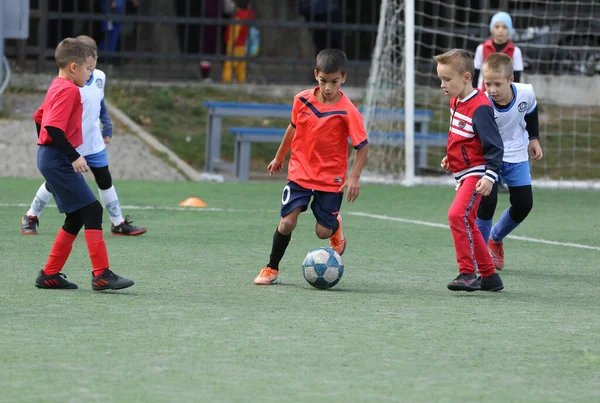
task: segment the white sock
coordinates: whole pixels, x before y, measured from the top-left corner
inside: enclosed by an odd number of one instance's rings
[[[109,189],[103,190],[99,189],[99,193],[101,201],[109,215],[111,223],[116,226],[122,223],[124,220],[116,191],[113,185]]]
[[[35,216],[39,217],[43,209],[47,204],[53,197],[52,193],[48,191],[46,187],[45,181],[40,187],[37,192],[31,204],[30,209],[26,213],[27,216]]]

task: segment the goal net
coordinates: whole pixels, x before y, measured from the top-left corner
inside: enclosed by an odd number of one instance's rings
[[[452,182],[452,178],[441,170],[439,163],[445,154],[445,142],[449,121],[449,101],[440,90],[433,56],[455,47],[468,49],[474,54],[477,46],[490,37],[490,19],[497,11],[507,11],[512,17],[513,29],[512,40],[522,50],[524,70],[519,80],[533,85],[537,95],[540,124],[540,141],[545,157],[540,161],[532,161],[532,177],[535,185],[590,187],[600,188],[600,3],[595,0],[480,1],[382,0],[380,8],[380,21],[365,98],[362,109],[370,139],[369,160],[364,176],[367,181],[408,184]],[[411,42],[414,36],[414,51],[409,51]]]

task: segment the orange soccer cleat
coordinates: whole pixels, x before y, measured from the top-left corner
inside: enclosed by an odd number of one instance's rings
[[[339,225],[338,230],[329,238],[330,244],[331,249],[335,250],[340,256],[344,253],[346,246],[346,239],[344,235],[343,228],[343,222],[341,214],[338,214],[337,218]]]
[[[267,266],[261,270],[259,274],[254,280],[254,284],[259,285],[269,285],[275,283],[277,280],[278,272],[279,271]]]

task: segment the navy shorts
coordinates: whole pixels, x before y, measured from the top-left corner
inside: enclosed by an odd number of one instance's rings
[[[307,189],[299,185],[292,181],[289,181],[284,188],[282,195],[281,216],[284,217],[291,213],[297,207],[302,206],[302,212],[306,211],[312,196],[311,208],[318,224],[331,230],[334,226],[343,200],[343,193],[329,192]]]
[[[38,168],[41,173],[52,190],[53,195],[58,208],[61,213],[71,213],[96,201],[96,197],[86,182],[83,175],[75,172],[72,165],[58,147],[47,145],[40,145],[38,151]]]

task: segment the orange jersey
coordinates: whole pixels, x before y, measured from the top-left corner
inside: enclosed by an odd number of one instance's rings
[[[338,192],[339,187],[345,182],[348,168],[348,136],[355,149],[359,149],[368,143],[362,116],[352,102],[340,91],[341,98],[335,105],[326,105],[319,102],[316,97],[317,88],[303,91],[295,96],[292,110],[291,123],[295,129],[295,133],[291,147],[291,155],[288,171],[288,179],[308,189],[331,192]]]

